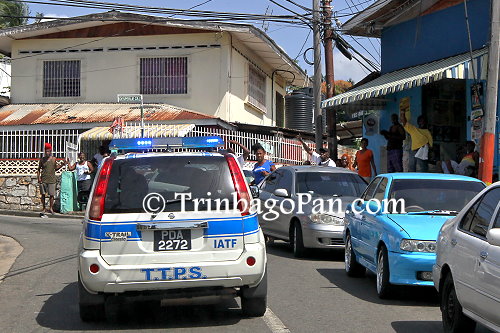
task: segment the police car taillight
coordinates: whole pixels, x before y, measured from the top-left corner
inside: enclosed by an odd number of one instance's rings
[[[92,220],[101,221],[104,210],[104,203],[108,185],[109,177],[114,159],[115,158],[111,157],[104,160],[103,165],[100,171],[96,185],[90,205],[89,214],[89,218]]]
[[[226,158],[237,196],[238,202],[238,208],[243,216],[250,214],[250,208],[251,198],[249,193],[247,189],[247,185],[239,166],[239,165],[234,156],[227,154]]]

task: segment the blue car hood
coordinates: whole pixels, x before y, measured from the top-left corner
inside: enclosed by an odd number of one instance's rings
[[[397,224],[409,235],[410,239],[427,240],[437,240],[440,229],[446,220],[455,217],[448,215],[418,215],[396,214],[387,214],[388,217]]]

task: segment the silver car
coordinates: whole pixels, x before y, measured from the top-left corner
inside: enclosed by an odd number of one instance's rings
[[[292,245],[294,254],[297,258],[303,256],[308,248],[344,248],[343,236],[344,220],[344,214],[346,206],[362,194],[367,185],[365,181],[355,172],[342,168],[310,166],[286,166],[278,169],[269,175],[260,185],[259,196],[262,208],[259,218],[263,231],[268,240],[280,239],[288,242]],[[320,201],[325,205],[323,211],[318,213]],[[273,200],[277,203],[274,208],[269,202]],[[311,200],[307,203],[309,194]]]

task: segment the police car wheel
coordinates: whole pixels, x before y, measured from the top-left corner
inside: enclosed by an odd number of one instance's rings
[[[79,305],[79,314],[82,321],[87,322],[99,321],[104,320],[104,303],[96,302],[96,296],[91,294],[85,290],[81,282],[79,276],[78,278]],[[92,302],[92,304],[85,303],[85,300],[89,301],[90,299]]]
[[[304,247],[303,240],[303,236],[301,227],[300,222],[296,221],[295,220],[294,225],[292,231],[292,237],[290,237],[292,245],[294,256],[298,258],[302,258],[306,253],[306,248]]]
[[[264,315],[266,311],[267,305],[267,298],[246,298],[242,297],[241,300],[241,304],[243,315],[247,316],[248,317],[260,317]]]

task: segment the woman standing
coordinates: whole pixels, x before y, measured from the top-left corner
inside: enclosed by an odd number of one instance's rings
[[[367,138],[363,138],[361,141],[361,149],[356,153],[354,162],[353,167],[357,167],[359,175],[364,178],[366,182],[370,182],[372,176],[376,176],[377,173],[374,161],[373,154],[372,150],[368,149],[367,148],[369,142]],[[374,172],[372,175],[372,166]]]
[[[68,170],[71,171],[76,170],[77,182],[78,193],[88,191],[90,191],[91,185],[91,175],[94,170],[93,164],[86,160],[86,157],[84,153],[80,152],[78,155],[78,161],[72,165],[69,165]]]
[[[264,148],[260,145],[256,145],[254,147],[254,151],[257,160],[252,171],[254,178],[252,182],[253,185],[257,185],[268,175],[272,172],[276,170],[276,168],[273,162],[265,159],[266,152]]]

